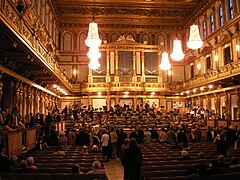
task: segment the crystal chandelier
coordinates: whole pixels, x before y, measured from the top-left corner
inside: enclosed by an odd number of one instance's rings
[[[101,40],[99,37],[98,30],[98,24],[94,22],[91,22],[89,25],[88,35],[86,40],[85,41],[86,46],[91,47],[98,47],[100,46],[102,41]]]
[[[171,65],[169,61],[168,54],[168,53],[164,51],[162,54],[162,58],[161,63],[159,67],[163,70],[169,70],[171,67]]]
[[[90,47],[89,48],[89,53],[88,51],[87,55],[89,58],[90,59],[89,68],[94,69],[98,69],[100,66],[98,59],[101,57],[101,53],[99,51],[99,46],[100,46],[102,41],[101,40],[99,37],[98,28],[98,24],[94,22],[94,15],[92,21],[89,25],[87,40],[86,38],[85,42],[86,46]],[[94,10],[93,15],[95,12],[95,0],[94,1]]]
[[[198,25],[192,25],[191,27],[190,25],[190,30],[189,41],[187,43],[187,47],[194,50],[201,48],[203,44],[203,40],[202,42],[199,31]]]
[[[98,47],[90,47],[89,52],[88,51],[87,55],[89,58],[90,59],[89,68],[94,69],[94,70],[99,68],[100,66],[100,64],[98,60],[101,56],[101,52],[100,54],[99,49]]]
[[[174,39],[173,46],[173,51],[171,55],[171,58],[176,61],[179,61],[183,59],[185,55],[182,50],[182,48],[181,41],[176,39],[175,41]]]
[[[88,58],[91,59],[99,59],[101,57],[101,53],[99,52],[99,48],[97,47],[90,47],[89,52],[87,54]]]
[[[94,70],[99,68],[100,66],[100,64],[97,58],[94,58],[90,59],[90,62],[88,66],[90,66],[88,67]]]

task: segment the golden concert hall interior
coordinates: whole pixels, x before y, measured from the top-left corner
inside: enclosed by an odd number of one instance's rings
[[[133,113],[144,108],[147,103],[152,109],[152,113],[165,115],[177,121],[180,116],[186,114],[190,109],[197,108],[207,109],[211,111],[211,118],[205,120],[206,126],[215,126],[240,125],[240,13],[240,0],[234,0],[0,0],[0,104],[1,110],[17,108],[20,114],[26,122],[30,122],[30,113],[35,114],[39,113],[45,116],[57,106],[61,112],[65,107],[78,106],[84,109],[93,108],[94,113],[109,112],[118,106],[131,109]],[[29,149],[33,148],[37,137],[36,130],[30,132],[32,140],[29,140]],[[13,148],[9,153],[19,155],[21,150]],[[130,131],[132,125],[130,121],[123,127]],[[65,123],[57,127],[65,131]],[[171,112],[177,112],[179,117],[173,116]],[[22,140],[14,139],[18,142]]]

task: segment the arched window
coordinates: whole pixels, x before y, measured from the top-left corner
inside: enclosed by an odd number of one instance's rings
[[[229,21],[231,18],[232,20],[234,15],[233,12],[233,5],[232,0],[227,0],[227,7],[228,17]]]
[[[240,12],[240,0],[238,0],[237,4],[238,8],[238,15]]]
[[[210,21],[210,32],[213,33],[215,29],[214,28],[214,17],[212,12],[209,17]]]
[[[219,21],[219,27],[223,26],[223,16],[222,5],[220,5],[218,9]]]
[[[203,37],[206,38],[207,34],[206,22],[204,20],[203,22]]]

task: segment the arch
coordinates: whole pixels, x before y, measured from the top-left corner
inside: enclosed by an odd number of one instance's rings
[[[225,11],[227,19],[229,20],[233,19],[234,15],[233,4],[233,0],[225,0],[226,13]]]
[[[217,27],[215,28],[221,28],[219,27],[223,26],[224,21],[223,20],[223,8],[221,7],[223,7],[221,2],[219,1],[217,1],[215,5],[215,10],[216,14],[215,17],[216,17],[215,21],[217,22],[216,25]]]
[[[144,33],[143,35],[142,33],[141,40],[142,43],[147,42],[147,44],[151,44],[151,38],[149,34]]]
[[[214,21],[215,23],[214,19],[214,15],[212,10],[208,10],[207,15],[208,20],[207,23],[208,34],[212,33],[216,30],[215,29]]]
[[[156,45],[162,45],[166,44],[166,39],[164,35],[162,34],[158,34],[156,37]]]
[[[63,51],[71,51],[72,49],[73,35],[69,32],[64,32],[62,37],[63,37],[62,45],[63,49]]]
[[[81,51],[87,50],[87,45],[86,47],[85,41],[87,38],[87,34],[84,32],[83,32],[79,34],[78,39],[79,48],[77,48]]]
[[[114,33],[110,35],[110,42],[115,42],[117,39],[118,41],[119,35],[116,33]]]

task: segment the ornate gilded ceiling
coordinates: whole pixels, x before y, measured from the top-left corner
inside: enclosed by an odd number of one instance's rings
[[[182,26],[186,24],[198,11],[202,11],[208,4],[211,0],[94,0],[52,0],[54,6],[58,15],[60,22],[64,24],[88,24],[91,20],[94,15],[97,22],[102,25],[107,24],[118,24],[151,25]]]

